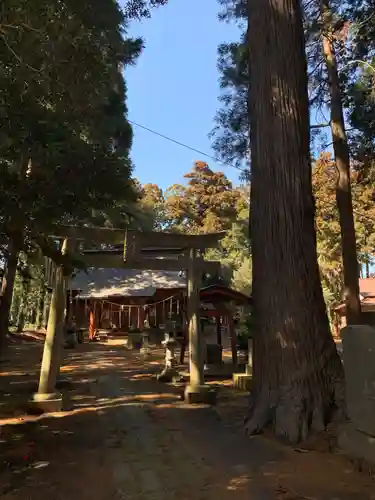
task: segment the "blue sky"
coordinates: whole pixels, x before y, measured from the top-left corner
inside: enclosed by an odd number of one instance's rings
[[[134,36],[141,36],[145,43],[145,48],[135,67],[126,68],[125,75],[128,88],[128,106],[130,119],[156,131],[214,156],[208,134],[214,126],[213,118],[219,105],[217,100],[219,93],[217,62],[217,47],[221,42],[236,39],[237,31],[234,26],[219,22],[217,17],[219,6],[216,0],[170,0],[169,5],[154,10],[151,19],[132,23],[129,35]],[[132,158],[135,165],[135,176],[143,183],[155,183],[164,189],[172,184],[183,182],[183,174],[189,170],[195,160],[206,160],[214,170],[223,170],[233,182],[237,182],[238,178],[237,171],[210,160],[134,126],[134,139],[132,151]]]

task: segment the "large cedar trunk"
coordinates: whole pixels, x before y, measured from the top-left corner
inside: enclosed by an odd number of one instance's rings
[[[336,188],[336,197],[340,221],[345,293],[346,305],[347,324],[361,324],[361,306],[359,296],[359,268],[356,249],[356,238],[352,202],[350,175],[350,160],[349,149],[345,126],[336,56],[333,42],[332,17],[328,0],[321,0],[321,11],[324,22],[322,34],[323,52],[327,68],[329,86],[331,99],[330,106],[330,120],[334,151],[338,177]]]
[[[271,425],[275,434],[294,442],[304,439],[310,433],[324,429],[337,408],[343,408],[343,369],[331,335],[321,285],[317,260],[309,142],[309,121],[306,65],[300,0],[250,0],[249,5],[249,28],[248,33],[251,74],[251,88],[249,97],[252,171],[251,218],[253,273],[254,347],[253,386],[247,429],[249,433],[256,433]]]
[[[17,267],[19,251],[19,246],[13,241],[9,239],[6,263],[3,276],[0,297],[0,357],[3,353],[6,345],[6,337],[8,333],[9,320],[12,297]]]

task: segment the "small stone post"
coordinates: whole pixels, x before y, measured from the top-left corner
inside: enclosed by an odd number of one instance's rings
[[[39,383],[38,392],[34,395],[33,400],[39,406],[47,411],[59,411],[62,407],[62,397],[60,393],[56,392],[56,383],[59,372],[63,339],[63,333],[67,283],[67,279],[64,275],[64,270],[62,266],[58,266],[56,272],[54,287],[52,295],[45,341]],[[68,240],[65,240],[62,249],[62,254],[66,254],[68,250]]]
[[[247,363],[245,369],[245,373],[233,373],[233,386],[237,389],[248,391],[251,390],[252,381],[253,353],[253,340],[251,337],[248,341],[248,358]]]

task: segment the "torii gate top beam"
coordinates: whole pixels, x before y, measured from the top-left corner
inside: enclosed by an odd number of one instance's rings
[[[49,236],[55,239],[64,239],[66,238],[78,241],[85,241],[118,245],[123,244],[125,239],[129,238],[131,239],[136,238],[138,246],[151,247],[177,247],[183,250],[191,248],[198,249],[212,248],[216,247],[221,239],[225,236],[225,232],[211,233],[196,235],[188,235],[177,233],[141,231],[106,228],[65,226],[56,226]]]

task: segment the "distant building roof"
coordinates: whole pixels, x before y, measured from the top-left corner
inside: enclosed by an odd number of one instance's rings
[[[126,296],[131,297],[152,297],[155,293],[157,289],[169,289],[182,288],[186,287],[186,278],[182,276],[176,271],[152,271],[124,269],[100,268],[96,268],[88,271],[88,273],[80,272],[70,281],[69,286],[70,290],[79,290],[79,298],[95,298],[122,297]]]
[[[362,308],[362,312],[370,312],[374,311],[375,305],[375,278],[364,278],[359,280],[360,300]],[[346,306],[344,302],[338,306],[334,309],[338,312],[345,313]]]
[[[224,285],[216,284],[201,288],[200,292],[200,296],[201,300],[214,301],[220,300],[226,302],[234,301],[238,304],[251,304],[251,297],[247,296],[240,292],[232,289]]]
[[[359,280],[360,293],[369,294],[370,294],[375,297],[375,278],[365,278]]]

